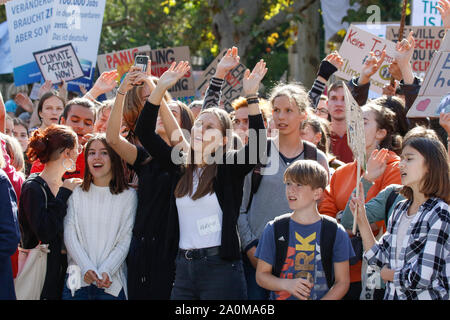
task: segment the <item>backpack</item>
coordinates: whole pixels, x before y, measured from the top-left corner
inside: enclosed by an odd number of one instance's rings
[[[247,205],[246,212],[248,213],[252,202],[253,196],[257,191],[261,182],[262,178],[261,172],[261,168],[266,167],[267,164],[258,163],[255,167],[252,172],[250,197]],[[303,146],[304,160],[313,160],[317,161],[317,148],[313,144],[309,142],[303,141]],[[267,144],[267,158],[269,158],[272,144],[270,139]]]
[[[332,258],[337,229],[337,221],[334,219],[325,215],[321,215],[322,220],[320,241],[321,259],[327,282],[328,288],[332,287],[334,283],[334,276]],[[274,234],[276,254],[275,264],[272,269],[272,274],[277,277],[279,277],[286,258],[289,241],[289,222],[292,214],[288,213],[277,217],[274,220]]]

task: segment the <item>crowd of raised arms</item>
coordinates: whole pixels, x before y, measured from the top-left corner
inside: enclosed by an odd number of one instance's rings
[[[368,99],[370,80],[382,64],[385,54],[369,56],[359,76],[347,82],[329,80],[344,62],[336,51],[321,61],[314,84],[309,90],[299,83],[280,83],[268,92],[262,92],[260,85],[268,69],[263,59],[243,75],[241,97],[231,102],[234,110],[230,113],[220,107],[221,89],[227,73],[239,64],[238,48],[230,48],[219,62],[202,100],[187,105],[172,98],[168,90],[191,69],[187,61],[176,61],[158,78],[151,75],[151,60],[145,73],[133,65],[118,86],[117,71],[103,72],[90,90],[77,98],[61,84],[56,91],[50,82],[42,84],[38,100],[32,101],[24,88],[12,88],[5,104],[0,94],[0,299],[21,299],[24,286],[38,291],[38,299],[65,300],[229,300],[314,300],[318,299],[373,300],[449,299],[450,285],[449,153],[450,113],[441,113],[438,119],[405,117],[419,93],[422,79],[414,75],[410,63],[416,40],[411,33],[397,45],[395,58],[388,70],[397,82],[384,88],[384,94],[376,99]],[[361,109],[364,121],[365,163],[357,164],[347,140],[345,91],[347,87]],[[46,263],[41,277],[21,279],[20,254],[26,250],[41,249],[45,245]],[[450,17],[450,1],[439,1],[442,18]],[[115,89],[115,99],[98,102],[96,98]]]

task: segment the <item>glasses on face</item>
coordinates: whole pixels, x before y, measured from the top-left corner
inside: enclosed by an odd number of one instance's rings
[[[329,113],[327,109],[323,108],[318,108],[318,110],[317,108],[315,112],[316,114],[319,113],[324,115],[328,115]]]

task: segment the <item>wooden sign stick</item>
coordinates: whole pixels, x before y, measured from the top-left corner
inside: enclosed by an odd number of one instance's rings
[[[356,198],[359,198],[359,192],[361,191],[359,187],[360,185],[361,167],[361,165],[359,159],[357,161],[357,172],[356,191]],[[353,224],[352,233],[355,234],[356,234],[357,217],[358,211],[358,206],[356,203],[355,207],[355,211]]]

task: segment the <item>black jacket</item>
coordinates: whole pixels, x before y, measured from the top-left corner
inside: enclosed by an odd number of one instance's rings
[[[17,202],[15,192],[7,176],[1,168],[0,170],[0,300],[14,300],[16,297],[14,289],[13,274],[11,261],[11,257],[17,249],[20,239],[19,225],[17,219]]]
[[[256,161],[250,161],[250,147],[248,145],[237,151],[230,151],[224,154],[223,163],[217,166],[217,174],[213,183],[213,187],[218,199],[218,201],[223,213],[222,224],[222,243],[220,247],[220,255],[223,259],[230,260],[237,260],[241,258],[240,253],[240,243],[237,228],[237,223],[243,192],[243,187],[245,176],[255,167],[256,163],[260,162],[260,151],[255,148],[257,154]],[[142,144],[146,149],[165,169],[171,175],[178,181],[182,174],[182,166],[174,164],[171,159],[172,147],[168,146],[155,132],[156,123],[159,107],[146,102],[146,103],[138,119],[135,132]],[[267,139],[262,115],[249,116],[249,129],[264,130],[264,135],[257,134],[257,141],[254,143],[265,152]],[[171,218],[172,223],[178,223],[178,215],[174,195],[172,192],[171,197],[171,207],[170,214],[176,214],[176,217]],[[237,159],[245,159],[244,164],[238,164]]]
[[[130,247],[127,259],[128,275],[127,279],[128,289],[128,296],[130,300],[169,300],[175,275],[175,260],[178,249],[179,233],[177,220],[173,221],[177,214],[172,205],[171,199],[177,180],[164,169],[157,160],[151,159],[145,149],[137,146],[138,154],[132,169],[137,173],[139,183],[138,188],[138,204]]]
[[[72,193],[68,188],[61,187],[55,198],[44,179],[37,174],[33,174],[23,183],[20,197],[19,206],[19,222],[22,240],[22,246],[27,249],[32,249],[38,245],[39,241],[43,244],[49,244],[49,253],[47,259],[47,270],[43,289],[41,295],[41,299],[45,299],[56,300],[61,299],[64,281],[67,265],[67,255],[61,253],[63,246],[63,226],[64,218],[67,212],[67,201]]]

